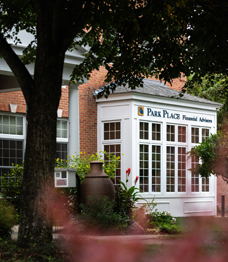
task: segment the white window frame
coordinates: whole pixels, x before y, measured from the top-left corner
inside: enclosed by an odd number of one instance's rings
[[[202,126],[192,125],[190,130],[191,130],[191,136],[192,134],[192,128],[199,128],[199,143],[192,143],[192,136],[191,139],[191,148],[192,148],[200,144],[201,142],[202,144],[202,129],[209,129],[209,137],[212,133],[211,132],[211,127],[206,126]],[[190,190],[191,194],[207,194],[211,192],[211,180],[209,176],[209,191],[205,191],[201,190],[203,189],[203,179],[199,174],[199,191],[195,192],[192,191],[192,183],[191,183]],[[192,172],[190,172],[191,174],[191,180],[192,182]],[[199,160],[199,164],[201,161],[202,160]],[[192,164],[192,159],[191,162]]]
[[[122,131],[123,125],[123,121],[120,119],[116,119],[114,120],[109,120],[103,121],[101,122],[102,126],[101,130],[101,134],[102,142],[101,140],[102,151],[106,151],[104,149],[105,146],[112,145],[120,145],[120,157],[122,156],[122,145],[123,129]],[[110,140],[104,139],[104,124],[106,124],[107,123],[120,123],[120,139],[108,139]],[[121,162],[120,175],[120,179],[122,182],[123,177],[122,170],[122,164]],[[118,183],[114,183],[115,186]],[[122,163],[121,159],[121,157],[120,160]],[[115,179],[114,180],[115,182]]]
[[[186,153],[188,150],[188,139],[187,141],[188,133],[188,126],[187,124],[185,125],[181,123],[174,123],[166,122],[165,124],[164,122],[165,128],[165,139],[164,143],[165,151],[165,160],[164,158],[165,164],[165,194],[186,194],[187,192],[187,155],[186,158],[186,168],[185,173],[186,171],[185,186],[185,191],[178,191],[178,148],[182,147],[186,148]],[[167,147],[174,147],[175,149],[175,190],[172,192],[167,191],[167,169],[166,165],[167,161]],[[167,126],[170,125],[171,125],[175,127],[175,141],[167,141]],[[184,142],[178,142],[178,126],[185,127],[186,131],[186,141]]]
[[[9,140],[18,141],[22,141],[22,158],[24,159],[25,148],[26,144],[26,129],[27,127],[26,116],[22,114],[14,114],[5,112],[1,112],[0,115],[3,115],[17,117],[22,117],[22,129],[23,127],[22,135],[8,134],[4,134],[0,133],[0,139],[3,140]],[[13,166],[0,166],[1,169],[9,169]]]
[[[139,140],[138,149],[138,163],[139,165],[138,170],[140,174],[140,145],[148,145],[148,191],[146,192],[142,192],[142,194],[153,194],[158,195],[162,193],[162,179],[163,167],[162,163],[163,157],[163,127],[164,123],[160,121],[148,121],[139,119],[139,125],[138,123],[139,128],[138,133],[138,142]],[[161,191],[157,192],[152,191],[152,146],[160,146],[160,190]],[[140,123],[148,123],[148,133],[149,131],[148,139],[140,139]],[[160,126],[160,140],[152,140],[152,124],[159,124]],[[139,189],[140,187],[140,178],[139,180]]]

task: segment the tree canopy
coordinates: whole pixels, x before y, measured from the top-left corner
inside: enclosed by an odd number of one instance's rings
[[[208,74],[203,77],[201,77],[199,81],[195,81],[194,78],[194,74],[193,74],[187,78],[187,81],[185,87],[186,88],[188,93],[197,96],[216,102],[221,103],[221,106],[218,112],[217,128],[220,130],[222,127],[228,116],[228,92],[227,88],[228,84],[228,76],[221,74]]]
[[[65,52],[69,49],[75,49],[78,45],[89,46],[84,62],[75,67],[72,73],[72,81],[77,81],[89,76],[90,71],[104,65],[107,70],[106,82],[113,82],[106,86],[100,94],[108,96],[110,91],[115,89],[116,84],[124,84],[128,83],[131,88],[141,84],[143,77],[155,75],[162,80],[169,81],[179,76],[182,72],[188,75],[192,72],[196,72],[200,75],[210,72],[227,74],[227,21],[228,1],[206,0],[162,0],[158,1],[130,0],[89,1],[85,0],[51,0],[47,1],[37,0],[1,0],[0,5],[0,54],[5,60],[18,80],[27,104],[27,117],[28,125],[24,168],[19,237],[18,240],[21,245],[26,245],[32,241],[40,242],[51,241],[52,235],[50,220],[50,211],[45,192],[47,186],[53,186],[53,172],[55,161],[56,124],[56,114],[61,94],[62,76]],[[12,38],[16,44],[20,41],[17,34],[20,30],[25,30],[34,35],[34,39],[27,47],[21,57],[17,56],[8,40]],[[35,63],[34,76],[30,75],[25,66],[31,62]]]

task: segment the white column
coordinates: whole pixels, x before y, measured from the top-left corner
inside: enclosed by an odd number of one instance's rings
[[[70,156],[74,155],[78,155],[80,150],[79,131],[79,93],[78,86],[80,85],[70,84],[69,87],[69,105],[68,109],[69,119],[69,134],[68,151],[68,155]]]

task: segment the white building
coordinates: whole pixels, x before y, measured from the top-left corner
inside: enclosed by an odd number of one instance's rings
[[[114,94],[110,95],[108,99],[102,98],[97,100],[98,110],[97,114],[98,120],[97,126],[98,132],[98,150],[102,150],[117,153],[124,152],[121,163],[122,181],[126,179],[124,170],[131,167],[132,173],[130,177],[129,186],[133,185],[136,176],[140,176],[136,185],[142,191],[141,196],[150,201],[155,197],[157,204],[158,211],[169,211],[174,216],[216,215],[216,177],[204,178],[191,174],[190,168],[197,164],[196,160],[187,159],[186,153],[197,144],[204,140],[211,134],[216,133],[217,121],[217,109],[220,104],[187,94],[182,97],[179,96],[179,92],[171,89],[167,87],[158,81],[145,79],[143,88],[137,88],[131,91],[125,87],[118,87]]]

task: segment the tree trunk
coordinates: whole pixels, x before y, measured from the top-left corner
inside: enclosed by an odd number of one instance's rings
[[[22,197],[18,241],[19,245],[24,247],[31,243],[43,243],[52,241],[52,228],[50,196],[46,191],[50,189],[54,189],[54,171],[55,163],[56,141],[56,132],[57,112],[61,91],[62,72],[64,55],[58,54],[50,56],[49,54],[40,56],[40,60],[36,62],[36,68],[34,78],[34,86],[27,100],[27,122],[28,120],[26,147],[24,169]]]

